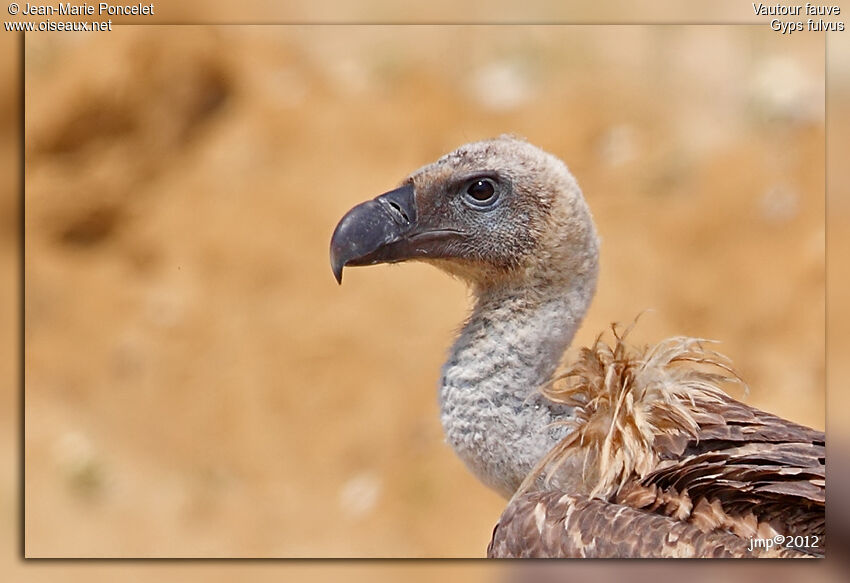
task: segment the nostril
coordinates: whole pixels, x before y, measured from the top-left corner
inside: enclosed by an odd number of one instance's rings
[[[390,206],[399,214],[403,217],[404,221],[409,223],[410,221],[409,217],[398,203],[391,201],[387,201]]]

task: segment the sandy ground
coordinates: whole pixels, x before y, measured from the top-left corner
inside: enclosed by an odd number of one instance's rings
[[[435,397],[439,366],[467,307],[462,285],[421,264],[351,270],[339,289],[328,267],[327,243],[335,223],[350,206],[392,188],[406,173],[469,140],[510,132],[522,135],[565,159],[583,186],[604,242],[599,292],[576,342],[585,345],[613,321],[628,321],[647,308],[636,335],[647,342],[682,333],[718,339],[750,386],[747,402],[813,427],[824,428],[824,112],[822,36],[781,38],[763,27],[383,28],[356,27],[128,28],[98,37],[29,36],[26,43],[25,541],[27,556],[481,557],[504,501],[478,484],[442,441]]]

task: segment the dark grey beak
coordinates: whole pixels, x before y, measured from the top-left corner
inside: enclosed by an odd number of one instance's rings
[[[374,199],[355,206],[344,216],[335,229],[330,242],[330,262],[336,280],[341,284],[343,267],[367,265],[385,262],[400,261],[411,257],[407,248],[408,237],[414,233],[417,225],[417,217],[414,185],[410,183],[381,195]]]

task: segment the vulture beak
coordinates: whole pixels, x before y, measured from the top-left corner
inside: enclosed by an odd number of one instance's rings
[[[330,262],[336,280],[341,284],[343,268],[347,266],[360,266],[396,262],[419,257],[435,257],[446,256],[445,240],[461,234],[458,230],[425,225],[418,215],[414,187],[411,182],[354,207],[344,216],[336,227],[330,242]]]
[[[413,257],[409,250],[410,237],[416,234],[417,222],[417,215],[414,186],[411,182],[399,188],[388,192],[352,208],[341,220],[336,227],[332,236],[330,246],[330,261],[335,278],[341,285],[343,268],[348,265],[355,266],[370,265],[378,263],[399,261]]]

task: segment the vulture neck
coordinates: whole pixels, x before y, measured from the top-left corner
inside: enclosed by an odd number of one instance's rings
[[[506,497],[510,497],[539,459],[565,435],[565,426],[551,423],[569,418],[570,408],[548,402],[539,393],[538,388],[550,379],[582,320],[595,290],[596,269],[593,261],[593,268],[566,281],[504,286],[477,290],[474,309],[453,347],[443,370],[440,395],[441,417],[447,440],[472,471],[486,484]]]

